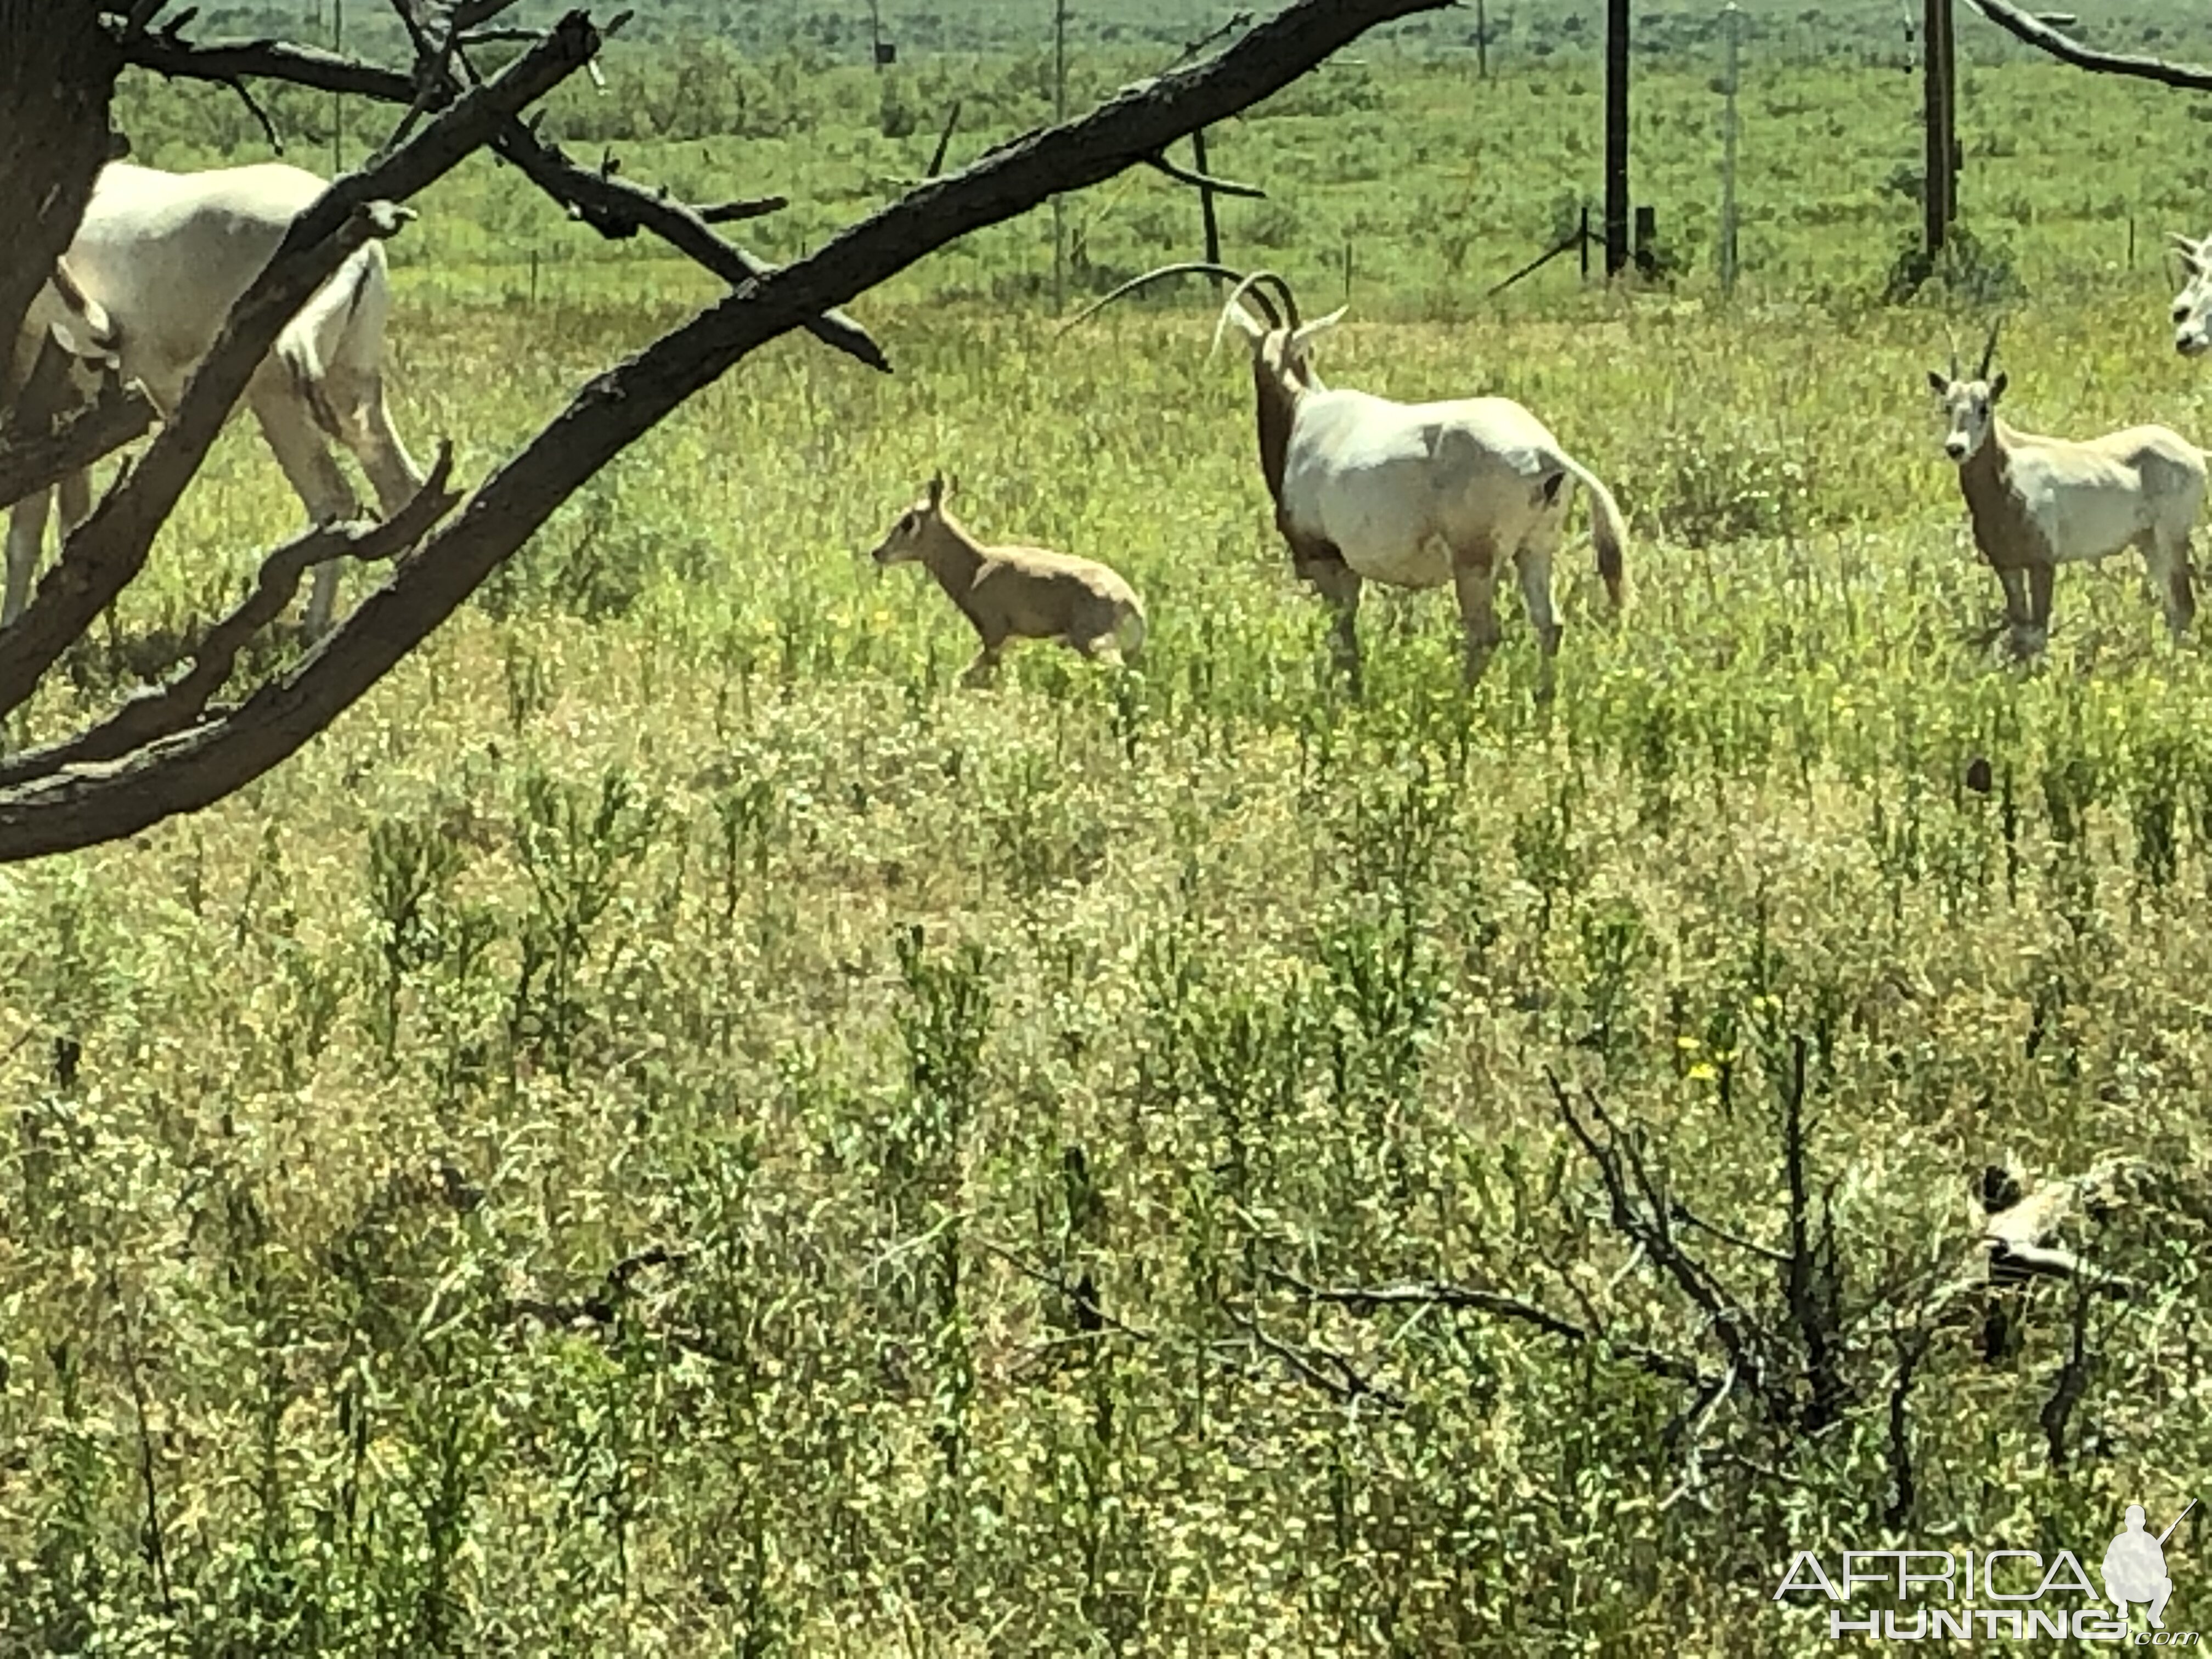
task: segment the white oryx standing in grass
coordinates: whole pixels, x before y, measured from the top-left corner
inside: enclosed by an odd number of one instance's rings
[[[2188,543],[2206,491],[2206,458],[2196,447],[2165,426],[2139,424],[2085,442],[2032,434],[2012,428],[1996,411],[2008,377],[1989,374],[1996,334],[1993,329],[1973,379],[1962,379],[1955,355],[1948,374],[1930,370],[1928,378],[1948,416],[1944,450],[1957,469],[1978,547],[2001,581],[2014,649],[2033,656],[2047,641],[2054,574],[2060,564],[2100,560],[2131,544],[2141,549],[2171,634],[2179,640],[2195,612]]]
[[[1613,495],[1521,404],[1497,396],[1407,404],[1355,390],[1326,388],[1311,364],[1315,340],[1344,316],[1344,308],[1305,323],[1288,283],[1280,275],[1192,263],[1168,265],[1131,279],[1070,321],[1071,327],[1122,295],[1169,276],[1196,271],[1235,280],[1215,328],[1215,343],[1232,324],[1251,348],[1261,466],[1297,572],[1334,606],[1339,650],[1356,677],[1359,659],[1354,621],[1365,580],[1419,590],[1454,583],[1463,623],[1467,683],[1480,679],[1501,635],[1493,600],[1500,566],[1511,559],[1541,652],[1541,690],[1548,695],[1560,632],[1552,601],[1552,568],[1577,482],[1589,491],[1599,569],[1614,609],[1621,605],[1626,531]],[[1264,315],[1256,319],[1242,303],[1249,295]]]
[[[125,381],[138,381],[158,415],[167,419],[217,337],[233,305],[265,267],[296,216],[326,191],[326,182],[305,170],[276,162],[177,174],[113,161],[102,168],[74,240],[27,317],[0,398],[17,395],[49,337],[75,356],[116,363]],[[244,393],[269,447],[313,521],[325,524],[356,516],[359,506],[325,440],[337,440],[357,458],[386,517],[413,495],[425,478],[391,423],[383,397],[381,364],[390,293],[385,249],[373,240],[349,256],[286,325]],[[0,623],[13,622],[27,600],[54,494],[59,494],[64,538],[90,509],[88,479],[80,473],[10,507]],[[329,562],[317,568],[305,620],[311,636],[330,624],[339,569]]]

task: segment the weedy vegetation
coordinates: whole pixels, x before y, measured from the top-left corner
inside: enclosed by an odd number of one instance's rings
[[[0,1653],[1825,1653],[1825,1621],[1768,1599],[1792,1552],[1903,1544],[2100,1548],[2130,1501],[2169,1516],[2212,1458],[2212,1159],[2201,1093],[2212,1073],[2212,677],[2197,634],[2170,642],[2130,561],[2075,573],[2041,662],[2009,662],[1941,449],[1924,362],[1986,313],[1959,284],[1881,299],[1915,210],[1879,181],[1912,156],[1911,82],[1891,68],[1796,64],[1747,94],[1746,286],[1584,289],[1559,265],[1486,306],[1479,288],[1542,246],[1559,188],[1595,178],[1595,68],[1522,63],[1498,82],[1381,53],[1218,135],[1212,164],[1282,198],[1224,205],[1229,255],[1354,286],[1328,370],[1398,398],[1492,390],[1529,402],[1616,491],[1638,538],[1636,597],[1609,624],[1582,530],[1563,550],[1558,696],[1541,704],[1526,629],[1463,690],[1449,596],[1371,597],[1364,689],[1348,692],[1255,476],[1244,372],[1206,357],[1207,294],[1165,295],[1060,342],[1033,295],[1050,266],[1036,221],[982,235],[858,307],[899,367],[878,377],[801,339],[760,354],[613,465],[468,606],[319,741],[243,794],[136,839],[0,874]],[[2156,420],[2207,439],[2206,381],[2171,348],[2155,234],[2206,227],[2148,159],[2193,106],[2038,66],[1969,74],[1969,216],[2017,251],[2008,398],[2045,431]],[[454,179],[393,246],[398,418],[456,438],[463,477],[550,412],[567,380],[649,333],[678,267],[577,241],[483,167]],[[1115,675],[1059,651],[1012,652],[992,688],[963,688],[967,625],[872,568],[882,489],[941,465],[993,484],[994,514],[1049,544],[1115,550],[1152,623],[1141,663]],[[748,69],[730,133],[637,143],[635,173],[796,184],[762,252],[933,143],[934,70],[884,78],[927,113],[892,138],[870,73]],[[249,432],[230,432],[117,612],[114,638],[21,715],[18,740],[81,718],[131,683],[131,641],[188,635],[251,579],[246,554],[297,509]],[[2058,1236],[2081,1270],[1996,1293],[1978,1284],[1974,1202],[2102,1170]],[[1654,66],[1641,119],[1663,227],[1702,246],[1711,94],[1696,66]],[[1188,197],[1145,176],[1078,203],[1097,289],[1195,240]],[[219,100],[143,90],[128,120],[157,166],[206,158]],[[2173,1536],[2173,1629],[2196,1626],[2202,1510]],[[959,73],[1012,86],[1024,66],[981,57]]]

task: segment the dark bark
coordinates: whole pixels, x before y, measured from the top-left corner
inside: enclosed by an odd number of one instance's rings
[[[2024,42],[2067,63],[2090,71],[2146,79],[2179,88],[2212,92],[2212,68],[2170,61],[2144,55],[2111,52],[2091,48],[2008,0],[1969,0],[1984,16]]]
[[[580,486],[680,404],[764,343],[814,322],[950,242],[1032,209],[1055,193],[1094,185],[1161,154],[1170,143],[1269,96],[1371,27],[1443,4],[1444,0],[1297,0],[1213,58],[1132,86],[1090,114],[999,147],[958,173],[922,185],[846,230],[805,259],[751,278],[711,307],[586,386],[566,410],[485,481],[463,508],[292,671],[263,686],[221,718],[154,741],[117,760],[82,765],[0,792],[0,861],[26,859],[113,840],[223,798],[283,761],[362,696],[448,616]],[[289,242],[258,289],[271,289],[307,257]],[[406,148],[411,150],[439,129],[435,122]]]
[[[107,157],[110,101],[120,60],[88,0],[0,0],[0,225],[7,226],[8,257],[0,260],[0,347],[16,339],[28,305],[75,234],[98,171]],[[0,390],[9,375],[9,355],[0,355]]]
[[[295,220],[268,265],[235,306],[221,335],[145,455],[70,538],[63,558],[39,586],[21,617],[0,634],[0,715],[22,706],[48,670],[141,569],[151,545],[283,325],[353,251],[374,234],[390,234],[399,221],[390,203],[417,193],[485,143],[502,122],[550,89],[598,49],[599,33],[581,13],[573,13],[495,79],[445,109],[412,139],[363,172],[346,174]]]
[[[26,498],[85,468],[144,433],[153,422],[154,410],[143,393],[108,374],[90,402],[79,401],[70,383],[49,391],[35,383],[47,379],[42,370],[0,418],[0,508]],[[45,364],[67,361],[60,348],[50,343],[42,355]]]

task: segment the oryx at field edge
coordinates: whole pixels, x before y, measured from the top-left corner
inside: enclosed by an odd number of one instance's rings
[[[1167,276],[1196,271],[1232,280],[1214,331],[1215,346],[1232,325],[1250,347],[1261,465],[1295,570],[1334,607],[1339,651],[1356,676],[1359,661],[1355,619],[1364,580],[1421,590],[1453,583],[1462,619],[1466,682],[1480,679],[1501,636],[1493,599],[1501,566],[1511,560],[1540,647],[1542,690],[1548,695],[1561,630],[1553,607],[1552,568],[1577,483],[1589,492],[1599,570],[1616,611],[1622,601],[1626,527],[1613,496],[1527,408],[1495,395],[1410,404],[1323,384],[1311,362],[1316,340],[1345,315],[1345,308],[1305,322],[1288,282],[1279,274],[1193,263],[1164,266],[1127,282],[1070,321],[1070,327],[1123,295]]]
[[[178,174],[112,161],[101,170],[75,238],[33,305],[10,360],[0,360],[0,403],[18,394],[48,338],[75,356],[115,365],[125,380],[138,382],[158,415],[167,419],[216,339],[233,305],[265,266],[297,215],[327,190],[325,181],[300,168],[273,162]],[[285,326],[244,393],[268,446],[313,522],[330,523],[356,516],[359,506],[325,440],[339,441],[357,458],[387,517],[419,489],[425,477],[392,426],[384,403],[381,368],[390,295],[386,251],[373,240],[349,257]],[[64,538],[89,510],[88,480],[81,474],[10,507],[0,623],[13,622],[27,600],[54,495],[59,494]],[[305,618],[311,635],[328,627],[337,591],[337,565],[318,567]]]
[[[1930,370],[1927,378],[1947,413],[1945,453],[1955,463],[1978,547],[2001,581],[2014,647],[2025,656],[2038,653],[2047,641],[2054,574],[2060,564],[2100,560],[2131,544],[2141,550],[2172,635],[2179,639],[2195,612],[2188,544],[2206,491],[2206,455],[2177,433],[2161,425],[2136,425],[2090,441],[2071,441],[2018,432],[1996,412],[2008,377],[1989,372],[1997,336],[1993,327],[1972,379],[1962,378],[1955,354],[1948,374]]]
[[[2176,350],[2186,356],[2195,356],[2212,349],[2212,234],[2199,240],[2178,233],[2168,233],[2176,246],[2188,281],[2172,301],[2171,311]]]

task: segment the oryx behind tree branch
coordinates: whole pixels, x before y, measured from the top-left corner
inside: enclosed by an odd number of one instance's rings
[[[1578,483],[1589,490],[1599,568],[1615,610],[1621,605],[1626,530],[1613,495],[1522,404],[1498,396],[1410,404],[1324,385],[1311,363],[1316,339],[1343,318],[1343,308],[1307,323],[1286,280],[1270,270],[1246,274],[1197,262],[1161,267],[1121,285],[1070,322],[1079,322],[1119,297],[1171,275],[1196,271],[1234,279],[1216,327],[1215,342],[1233,325],[1250,346],[1261,465],[1296,572],[1335,607],[1338,649],[1356,677],[1359,659],[1354,618],[1366,580],[1419,590],[1454,584],[1463,622],[1467,683],[1480,679],[1500,637],[1493,597],[1501,566],[1512,561],[1541,653],[1541,690],[1548,695],[1560,632],[1552,599],[1552,564]]]
[[[1948,374],[1931,369],[1927,379],[1947,412],[1946,454],[1956,464],[1977,545],[2002,582],[2014,647],[2024,656],[2039,653],[2047,640],[2054,574],[2059,564],[2100,560],[2131,544],[2141,550],[2172,635],[2179,640],[2195,612],[2188,541],[2204,499],[2207,473],[2204,453],[2166,426],[2138,425],[2084,441],[2020,433],[1996,413],[2008,377],[1990,373],[1997,333],[1993,326],[1973,378],[1963,378],[1955,353]]]
[[[49,338],[81,359],[118,367],[125,380],[137,383],[165,421],[182,399],[186,384],[216,344],[231,308],[270,259],[297,216],[326,192],[326,182],[291,165],[269,162],[180,174],[114,161],[101,169],[76,236],[27,315],[11,374],[0,361],[0,398],[18,389]],[[381,374],[390,297],[386,252],[374,240],[354,252],[288,325],[252,380],[245,398],[272,453],[315,524],[328,525],[354,518],[358,504],[330,448],[334,441],[356,456],[387,517],[412,499],[425,478],[388,418]],[[40,491],[10,509],[0,623],[13,623],[28,599],[52,496]],[[320,634],[331,621],[339,568],[329,562],[317,568],[307,614],[307,632]],[[64,539],[91,510],[88,479],[78,474],[58,487]]]

